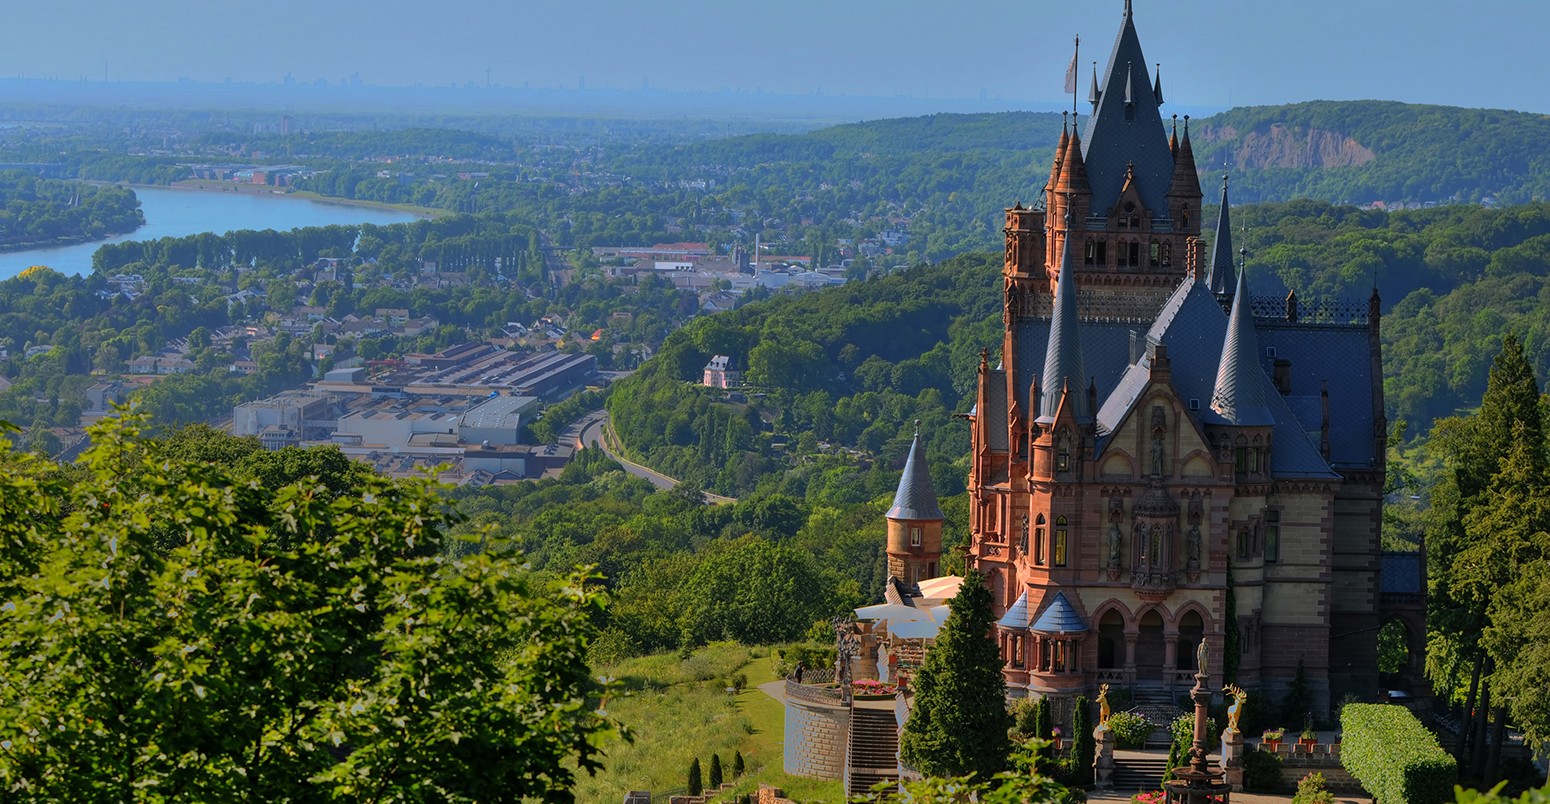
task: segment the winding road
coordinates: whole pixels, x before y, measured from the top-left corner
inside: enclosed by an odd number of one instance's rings
[[[606,410],[589,414],[571,426],[570,431],[576,432],[575,439],[576,448],[599,447],[611,458],[620,464],[630,474],[647,480],[660,489],[669,490],[679,485],[680,481],[629,460],[616,453],[610,446],[611,432],[608,428],[608,416]],[[738,502],[736,498],[718,495],[708,492],[702,492],[707,502],[714,504],[730,504]]]

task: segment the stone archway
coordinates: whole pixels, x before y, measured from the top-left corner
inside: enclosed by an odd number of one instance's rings
[[[1196,666],[1196,654],[1197,648],[1204,637],[1204,621],[1197,611],[1189,610],[1179,620],[1176,654],[1177,670],[1190,671],[1199,670]]]
[[[1161,681],[1166,660],[1166,647],[1163,618],[1156,609],[1150,609],[1139,619],[1135,655],[1137,680],[1154,681]]]
[[[1125,646],[1124,619],[1119,611],[1111,609],[1103,615],[1099,622],[1098,655],[1098,669],[1122,669],[1125,663]]]

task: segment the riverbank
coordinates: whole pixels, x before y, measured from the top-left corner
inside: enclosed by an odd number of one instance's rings
[[[324,204],[359,207],[406,213],[427,220],[443,217],[452,213],[447,210],[404,204],[395,204],[322,195],[314,192],[283,189],[249,183],[194,179],[187,179],[161,188],[166,189],[243,194],[257,196],[273,196],[304,199]],[[135,189],[140,189],[141,185],[128,185]]]
[[[132,233],[145,225],[143,218],[133,229],[109,232],[99,236],[81,235],[57,238],[46,241],[23,242],[17,243],[0,243],[0,254],[67,247],[76,245],[106,242],[113,238]]]

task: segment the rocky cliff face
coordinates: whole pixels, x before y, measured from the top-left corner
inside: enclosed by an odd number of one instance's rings
[[[1190,134],[1196,142],[1211,145],[1216,165],[1221,165],[1224,157],[1228,167],[1257,169],[1268,168],[1324,168],[1357,166],[1376,159],[1374,152],[1349,136],[1333,131],[1273,124],[1263,130],[1240,131],[1232,126],[1203,126]]]

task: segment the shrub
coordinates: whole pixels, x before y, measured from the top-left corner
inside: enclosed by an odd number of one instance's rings
[[[1267,751],[1246,751],[1243,760],[1245,787],[1249,790],[1269,792],[1281,790],[1284,784],[1282,772],[1282,759],[1277,754]]]
[[[1326,783],[1323,774],[1319,772],[1313,772],[1300,779],[1297,785],[1297,791],[1292,800],[1293,804],[1333,804],[1334,796],[1325,787]]]
[[[1153,729],[1153,725],[1141,715],[1134,712],[1127,711],[1112,713],[1107,724],[1115,736],[1117,747],[1123,749],[1138,749],[1143,748],[1147,737]]]
[[[1401,706],[1373,704],[1348,704],[1342,712],[1342,761],[1345,767],[1380,804],[1440,804],[1451,799],[1457,776],[1457,767],[1453,758],[1440,747],[1435,736],[1422,725],[1411,712]]]
[[[788,676],[800,662],[808,670],[834,667],[836,659],[836,650],[833,644],[828,645],[799,643],[777,650],[778,660],[775,667],[777,675],[782,678]]]
[[[717,789],[723,784],[723,770],[721,761],[719,757],[719,753],[713,753],[708,775],[708,784],[711,789]]]
[[[742,776],[745,772],[745,762],[740,750],[735,752],[732,765],[732,771],[734,778]]]

